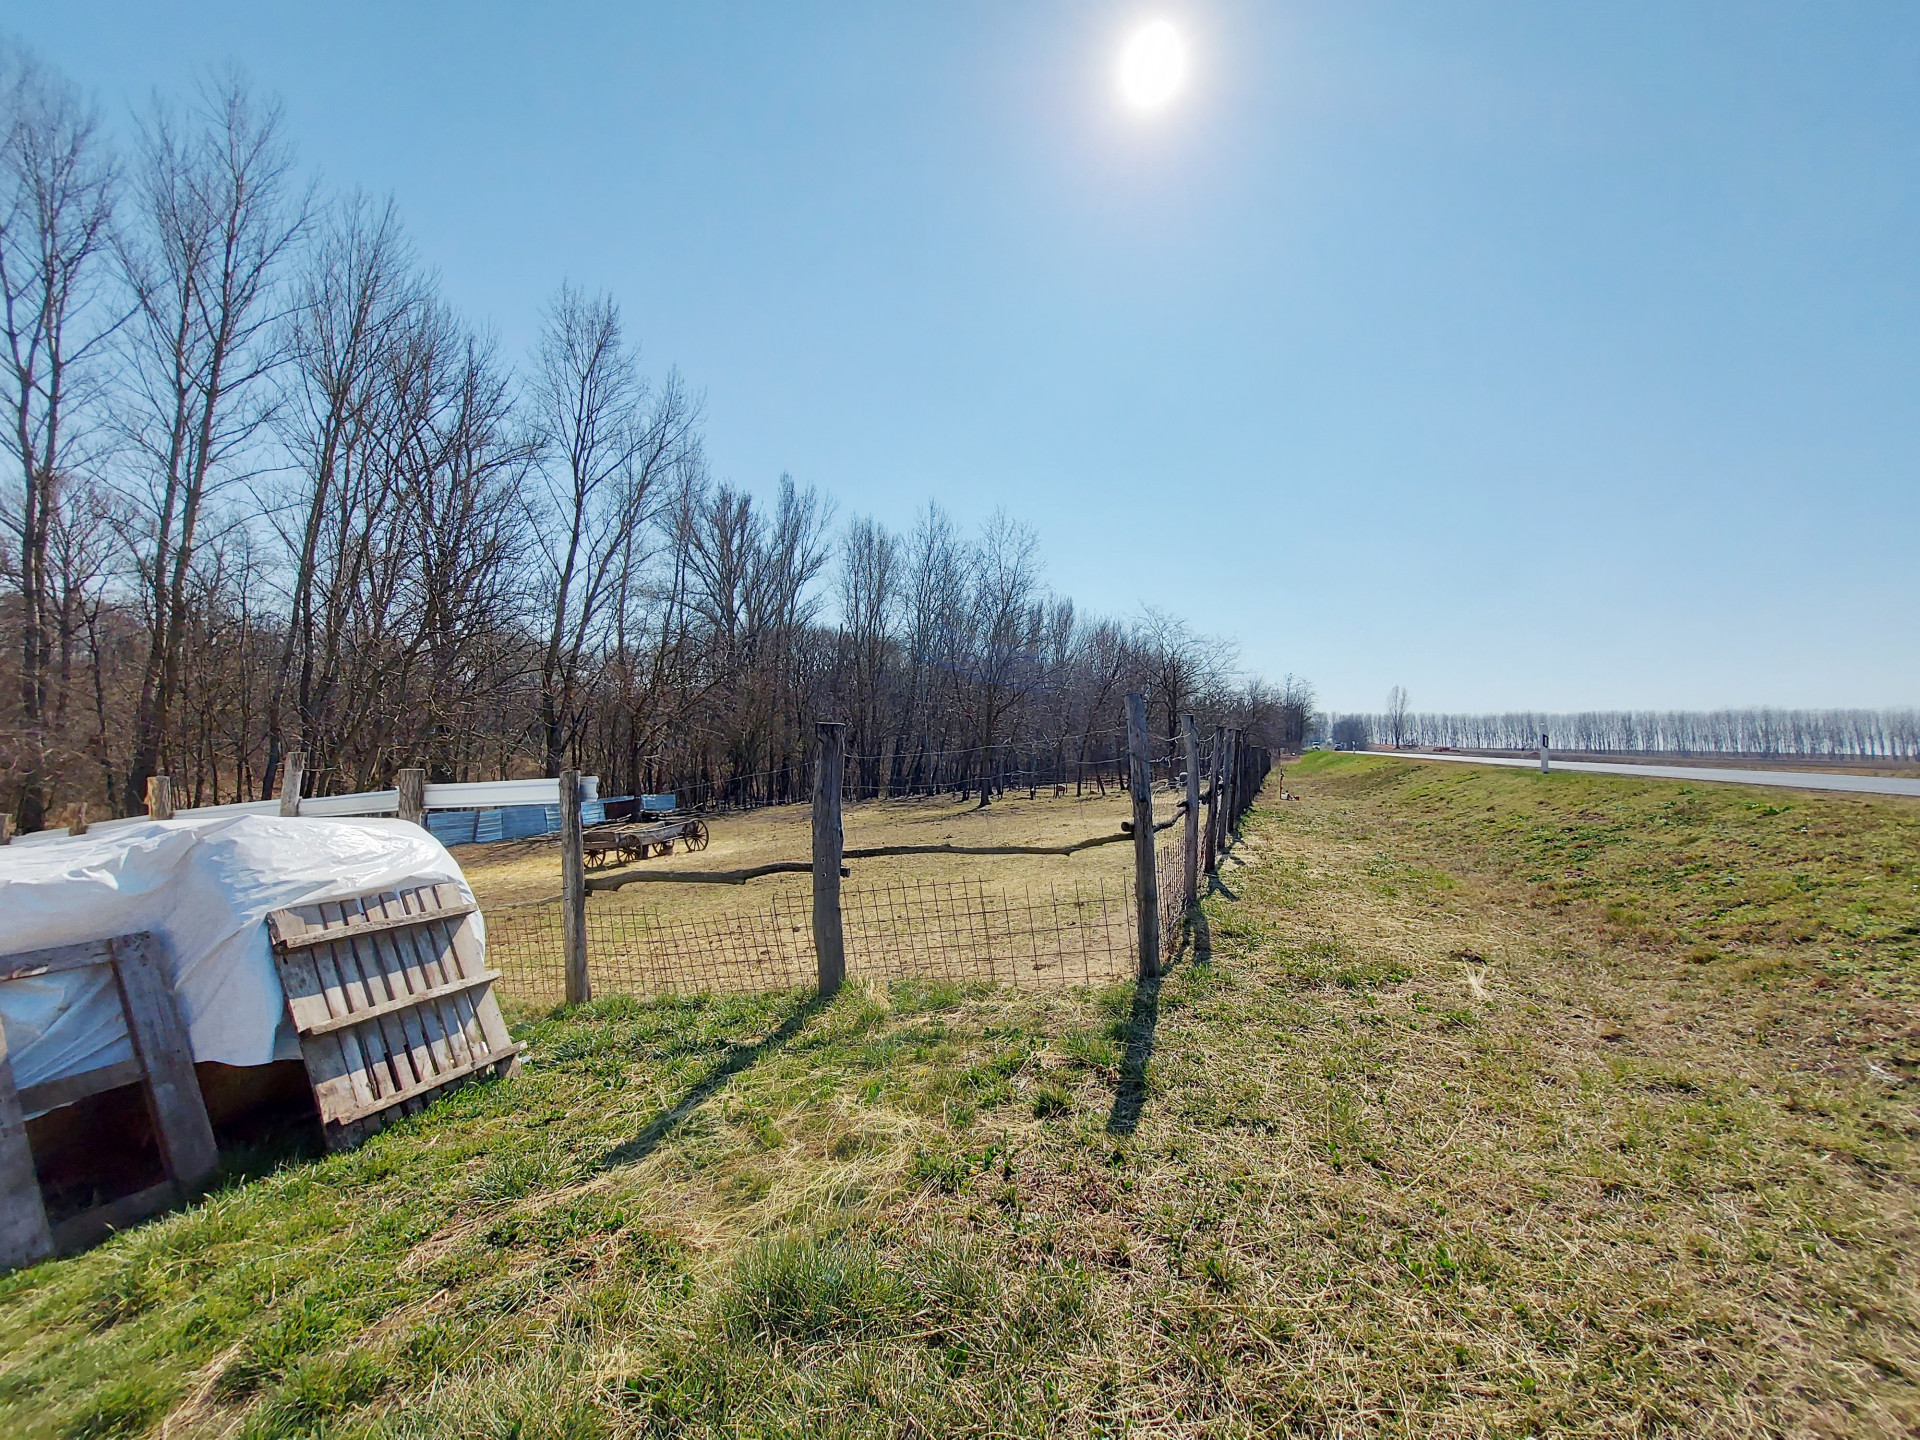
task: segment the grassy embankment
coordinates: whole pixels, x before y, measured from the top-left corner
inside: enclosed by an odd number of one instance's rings
[[[1287,775],[1304,800],[1260,808],[1201,924],[1202,947],[1159,986],[1089,995],[852,990],[824,1008],[799,995],[650,1006],[614,1001],[522,1024],[533,1055],[519,1080],[471,1089],[344,1157],[292,1161],[86,1255],[0,1281],[0,1430],[10,1435],[372,1434],[589,1437],[612,1434],[1403,1433],[1909,1433],[1920,1421],[1915,1192],[1920,805],[1320,756]]]

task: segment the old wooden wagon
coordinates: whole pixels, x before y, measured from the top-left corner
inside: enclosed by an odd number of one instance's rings
[[[672,853],[675,842],[681,842],[687,852],[707,849],[709,838],[706,825],[698,818],[688,817],[639,823],[616,823],[590,827],[583,832],[582,842],[585,859],[594,864],[623,863]]]

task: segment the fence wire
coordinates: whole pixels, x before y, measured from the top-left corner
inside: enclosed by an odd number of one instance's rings
[[[1067,885],[1004,885],[973,878],[848,881],[841,886],[842,920],[849,977],[999,984],[1033,989],[1113,983],[1136,973],[1136,896],[1133,881],[1116,879]],[[592,994],[644,997],[789,989],[812,984],[818,973],[812,941],[810,893],[796,888],[751,899],[720,914],[678,915],[610,896],[590,896],[586,906],[588,970]],[[501,996],[532,1004],[559,1003],[565,994],[562,904],[557,898],[486,910],[488,957]],[[1177,956],[1185,940],[1184,825],[1178,822],[1155,838],[1162,962]]]
[[[950,880],[909,879],[843,884],[841,910],[849,976],[1011,985],[1026,988],[1105,984],[1131,976],[1135,968],[1134,890],[1130,882],[1111,880],[1067,886],[1006,886],[965,878]],[[812,983],[817,973],[812,939],[810,895],[784,891],[718,915],[683,918],[656,910],[618,908],[594,897],[586,906],[588,973],[593,994],[644,997],[789,989]],[[559,1003],[565,993],[562,907],[558,899],[487,910],[487,956],[502,996],[533,1004]],[[1169,953],[1178,946],[1178,880],[1170,897],[1163,889],[1162,912],[1174,915]]]

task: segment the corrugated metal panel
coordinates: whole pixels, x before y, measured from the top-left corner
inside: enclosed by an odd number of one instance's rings
[[[558,828],[557,805],[554,809],[554,820],[549,824],[547,806],[510,806],[500,809],[503,839],[521,839],[548,833]]]
[[[502,811],[496,808],[476,812],[476,822],[475,843],[488,843],[497,842],[504,838],[502,822]]]
[[[448,846],[473,843],[476,839],[477,811],[443,811],[430,813],[425,817],[428,830],[443,844]]]

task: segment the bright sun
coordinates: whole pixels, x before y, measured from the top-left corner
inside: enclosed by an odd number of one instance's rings
[[[1187,47],[1178,30],[1168,21],[1156,20],[1146,25],[1131,36],[1121,52],[1118,74],[1121,95],[1131,107],[1144,111],[1156,110],[1166,103],[1183,87],[1187,70]]]

